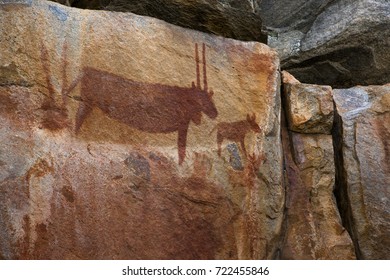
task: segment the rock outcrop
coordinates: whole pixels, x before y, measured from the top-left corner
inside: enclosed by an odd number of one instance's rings
[[[390,2],[381,0],[342,0],[332,1],[328,0],[314,1],[265,0],[260,2],[260,13],[266,26],[274,31],[270,32],[269,45],[277,49],[281,57],[281,65],[283,69],[287,70],[301,81],[307,83],[326,85],[330,85],[337,88],[344,88],[356,85],[384,84],[390,82],[390,33]]]
[[[280,139],[279,61],[275,51],[260,43],[234,41],[174,26],[159,20],[126,13],[100,12],[68,8],[56,3],[38,0],[26,5],[0,5],[0,12],[0,66],[2,70],[0,82],[0,257],[9,259],[276,259],[280,242],[285,198],[282,180],[282,155]]]
[[[330,86],[324,86],[304,84],[294,84],[284,83],[286,104],[286,113],[290,130],[301,133],[322,134],[331,134],[331,130],[333,125],[333,107],[332,90]]]
[[[195,0],[137,1],[104,0],[88,1],[0,0],[0,259],[390,259],[390,221],[388,188],[390,184],[390,84],[336,89],[331,86],[389,82],[389,2],[376,0],[342,1]],[[270,28],[271,44],[277,47],[285,67],[306,84],[284,70],[280,82],[279,59],[276,51],[261,43],[238,41],[213,35],[209,33],[246,40],[262,40],[260,13]],[[87,10],[88,8],[118,11],[130,11],[163,19],[185,27],[176,26],[161,20],[129,13]]]
[[[390,259],[390,203],[389,199],[390,171],[390,85],[383,86],[355,87],[350,89],[334,90],[334,98],[337,110],[336,127],[334,138],[337,164],[338,164],[337,183],[339,187],[337,191],[341,211],[345,224],[349,230],[354,241],[358,257],[364,259]]]
[[[287,118],[287,124],[283,126],[282,134],[286,173],[286,225],[285,237],[281,257],[285,259],[354,259],[355,255],[353,243],[348,233],[343,227],[333,192],[335,187],[335,169],[333,147],[329,124],[333,124],[333,105],[331,89],[315,85],[301,84],[284,72],[283,97]],[[296,120],[301,120],[302,125],[316,119],[316,126],[296,126]],[[321,123],[320,119],[327,120]],[[327,114],[323,114],[326,109]]]
[[[157,0],[91,0],[93,1],[85,0],[71,1],[65,0],[54,0],[58,2],[76,7],[86,9],[93,9],[114,11],[121,12],[131,12],[140,15],[154,17],[179,26],[226,37],[247,41],[252,41],[267,42],[267,36],[262,30],[262,23],[260,15],[255,12],[256,4],[250,0]]]

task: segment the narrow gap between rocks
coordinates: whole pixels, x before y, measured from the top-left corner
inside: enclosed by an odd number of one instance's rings
[[[342,120],[338,113],[335,104],[334,106],[334,121],[332,131],[332,139],[334,151],[335,175],[336,173],[334,194],[336,199],[337,207],[341,217],[343,226],[348,232],[353,242],[357,259],[362,259],[358,241],[355,235],[353,224],[352,210],[351,210],[347,187],[346,171],[344,167],[343,146]]]
[[[285,111],[286,105],[286,101],[283,93],[284,91],[284,84],[281,82],[280,89],[281,106],[280,109],[281,111],[280,132],[283,166],[283,182],[285,194],[284,208],[283,215],[283,220],[281,233],[280,240],[280,259],[282,259],[285,254],[284,250],[284,246],[286,242],[288,223],[288,203],[289,195],[288,191],[289,187],[289,173],[294,174],[295,176],[294,170],[286,170],[290,167],[292,160],[288,160],[292,157],[291,150],[290,135],[287,126],[287,119]],[[280,78],[282,75],[280,71]]]

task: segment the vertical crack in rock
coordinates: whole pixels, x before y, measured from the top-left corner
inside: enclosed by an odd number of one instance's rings
[[[335,172],[336,176],[335,181],[335,188],[334,192],[336,200],[338,210],[340,214],[342,221],[342,225],[348,232],[354,244],[355,252],[357,259],[361,259],[361,254],[358,241],[355,233],[353,229],[353,222],[352,211],[350,205],[347,184],[346,172],[344,163],[343,150],[343,140],[342,120],[341,116],[337,113],[337,108],[335,105],[334,119],[334,123],[332,131],[332,137],[334,150]]]
[[[356,259],[352,240],[343,226],[333,193],[335,185],[335,176],[334,155],[331,131],[333,120],[333,114],[332,89],[327,90],[326,101],[327,115],[313,109],[322,104],[322,100],[314,100],[306,105],[306,99],[301,96],[295,105],[291,103],[296,93],[292,88],[292,84],[301,88],[303,96],[320,95],[323,89],[319,86],[302,84],[290,78],[284,73],[285,86],[282,94],[283,106],[282,144],[284,152],[285,169],[286,203],[284,226],[284,238],[281,255],[281,259]],[[300,119],[316,120],[315,125],[293,130],[292,126],[294,119],[306,112],[312,112],[306,115],[312,117]]]
[[[390,133],[387,127],[390,120],[390,89],[389,85],[380,86],[358,87],[347,89],[334,90],[333,96],[337,111],[335,127],[333,133],[334,148],[336,152],[337,174],[337,186],[335,194],[338,198],[338,203],[345,227],[348,229],[355,244],[356,255],[361,259],[388,259],[390,252],[389,234],[390,214],[389,210],[388,189],[390,182],[387,150]]]

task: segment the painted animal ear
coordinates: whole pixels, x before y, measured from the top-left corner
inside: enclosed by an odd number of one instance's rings
[[[214,93],[211,87],[208,93],[209,97],[212,97]]]
[[[191,85],[193,89],[195,88],[195,84],[196,83],[192,82],[192,85]]]
[[[251,119],[250,115],[248,113],[246,117],[247,121],[250,121]]]

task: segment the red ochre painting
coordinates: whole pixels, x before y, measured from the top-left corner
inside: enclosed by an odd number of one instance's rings
[[[94,108],[98,108],[108,117],[138,130],[150,133],[168,133],[177,132],[178,161],[180,165],[184,162],[186,155],[186,150],[188,129],[191,122],[197,125],[201,124],[202,113],[214,120],[219,114],[213,99],[213,90],[209,88],[207,76],[206,45],[202,43],[203,89],[201,84],[200,63],[198,44],[195,44],[195,59],[196,79],[189,87],[167,85],[159,83],[149,83],[136,81],[105,71],[90,67],[83,67],[78,77],[68,86],[66,75],[67,60],[66,56],[67,46],[65,42],[62,53],[62,86],[61,91],[62,105],[55,105],[55,91],[50,79],[51,74],[48,65],[48,53],[46,47],[42,44],[41,53],[41,58],[46,76],[46,81],[49,92],[47,99],[43,104],[43,108],[46,112],[46,116],[43,120],[43,126],[52,130],[61,129],[69,125],[67,109],[67,99],[77,86],[80,86],[79,104],[75,119],[74,131],[77,136],[84,123]],[[249,132],[260,133],[261,129],[257,123],[255,114],[248,115],[245,120],[233,122],[221,122],[216,125],[212,132],[217,128],[217,139],[218,155],[221,156],[221,146],[224,139],[232,141],[240,145],[244,156],[247,157],[247,152],[245,146],[245,135]]]

